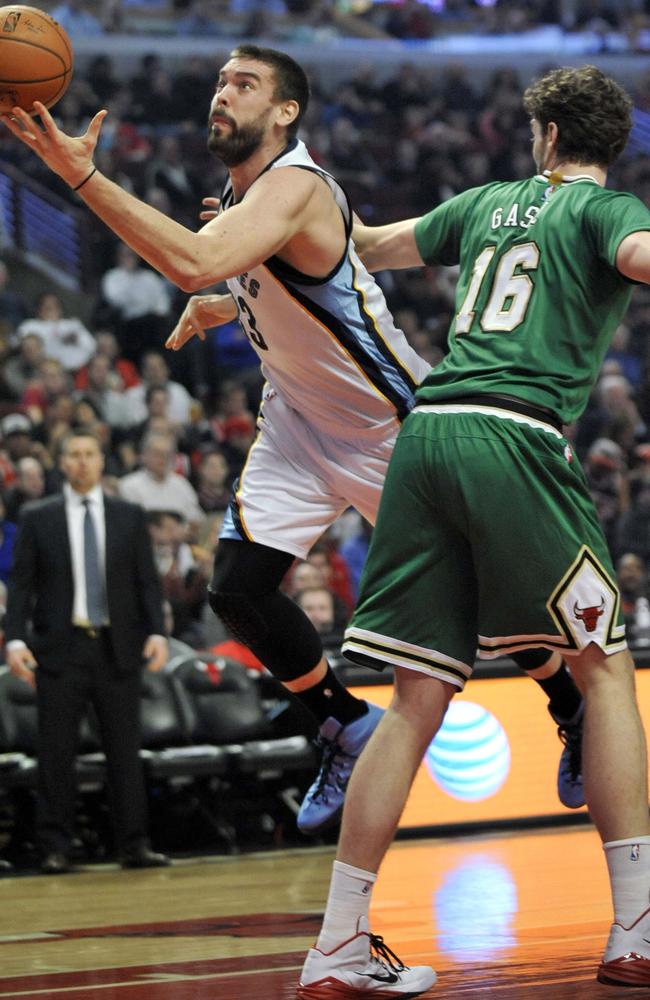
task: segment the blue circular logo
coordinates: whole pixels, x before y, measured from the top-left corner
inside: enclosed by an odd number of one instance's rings
[[[472,802],[489,798],[500,789],[508,775],[510,766],[510,748],[505,731],[494,715],[478,704],[464,701],[450,703],[442,726],[426,752],[425,761],[430,774],[443,790],[453,797],[463,801]]]

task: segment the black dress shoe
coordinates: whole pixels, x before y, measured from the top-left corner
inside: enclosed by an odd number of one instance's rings
[[[65,854],[58,852],[51,852],[44,857],[41,862],[40,869],[43,874],[60,874],[68,872],[70,868],[70,863],[69,859]]]
[[[169,866],[171,863],[169,858],[163,854],[154,852],[145,846],[136,850],[124,853],[121,864],[123,868],[156,868]]]

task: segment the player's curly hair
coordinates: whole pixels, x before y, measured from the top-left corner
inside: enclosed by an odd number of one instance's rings
[[[251,44],[243,44],[231,51],[230,58],[250,58],[269,66],[273,71],[275,79],[275,84],[274,98],[279,102],[291,100],[295,100],[300,108],[297,117],[287,129],[287,133],[291,138],[297,133],[300,122],[306,111],[309,102],[310,90],[307,75],[299,64],[285,53],[274,49],[261,47]]]
[[[555,122],[559,130],[558,153],[559,159],[580,164],[594,164],[606,168],[614,162],[624,149],[632,124],[632,102],[628,94],[618,83],[595,66],[588,65],[578,68],[565,67],[551,71],[528,87],[523,96],[524,109],[545,129],[550,122]]]

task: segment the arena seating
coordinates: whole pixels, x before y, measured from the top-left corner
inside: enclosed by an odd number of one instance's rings
[[[286,821],[297,810],[300,795],[313,776],[316,764],[315,751],[306,735],[296,732],[286,736],[286,726],[275,736],[275,720],[283,715],[268,699],[263,700],[261,681],[236,662],[222,661],[217,665],[197,656],[171,661],[165,673],[143,673],[141,711],[142,733],[142,757],[149,794],[159,812],[157,828],[164,827],[164,807],[197,812],[229,850],[237,849],[238,823],[250,814],[246,801],[276,822],[281,813]],[[11,813],[12,795],[18,790],[34,792],[37,778],[37,713],[35,691],[11,674],[6,667],[0,667],[0,800],[4,800],[5,811]],[[106,794],[106,761],[101,749],[96,721],[91,713],[82,721],[76,766],[77,784],[82,809],[84,797],[92,800],[91,811],[97,813],[96,793]]]

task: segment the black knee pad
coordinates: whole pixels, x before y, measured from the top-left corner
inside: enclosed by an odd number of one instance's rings
[[[247,594],[216,592],[209,587],[208,597],[211,608],[237,640],[253,649],[253,644],[263,643],[268,634],[268,627],[263,616],[259,612],[254,601]]]
[[[281,681],[290,681],[302,677],[317,665],[322,656],[322,644],[317,632],[303,611],[278,589],[282,579],[293,561],[292,555],[256,543],[221,540],[218,547],[213,577],[208,592],[210,606],[236,639],[251,649],[272,674]]]
[[[301,677],[313,670],[323,655],[322,644],[319,636],[311,622],[300,608],[284,594],[277,592],[259,597],[253,600],[246,595],[209,591],[210,605],[236,639],[251,649],[273,675],[280,681],[291,681]]]

